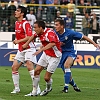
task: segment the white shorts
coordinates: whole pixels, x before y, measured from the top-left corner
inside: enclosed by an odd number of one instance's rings
[[[61,59],[61,57],[53,57],[46,55],[43,51],[43,53],[40,58],[37,64],[45,68],[47,68],[47,71],[51,73],[54,73]]]
[[[32,55],[36,52],[36,48],[29,48],[31,49],[24,50],[20,52],[19,49],[15,57],[15,59],[22,62],[23,63],[28,60],[33,62],[33,63],[37,64],[37,61],[36,56]]]

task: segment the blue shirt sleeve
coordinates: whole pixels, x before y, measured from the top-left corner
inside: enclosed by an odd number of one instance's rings
[[[73,36],[74,41],[75,40],[79,40],[82,39],[83,35],[83,34],[72,30]]]

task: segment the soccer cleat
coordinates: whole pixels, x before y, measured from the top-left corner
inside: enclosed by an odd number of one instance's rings
[[[10,93],[15,94],[20,92],[20,89],[15,89]]]
[[[77,92],[81,92],[81,91],[77,86],[73,86],[74,90]]]
[[[64,93],[68,93],[68,89],[63,89],[62,92]]]
[[[38,95],[31,92],[30,93],[25,95],[26,96],[36,96]]]
[[[44,96],[47,95],[51,90],[52,92],[52,88],[51,87],[48,91],[47,88],[39,94],[41,95],[39,96]]]
[[[33,91],[28,94],[24,95],[27,96],[36,96],[40,94],[41,92],[41,91],[39,87],[37,91]]]

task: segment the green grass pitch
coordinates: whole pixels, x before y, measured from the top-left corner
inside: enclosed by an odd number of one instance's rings
[[[17,94],[12,94],[10,93],[13,89],[14,88],[12,80],[11,69],[11,67],[4,67],[0,66],[0,100],[100,100],[100,69],[87,69],[79,68],[72,68],[72,71],[73,77],[78,86],[81,90],[82,92],[79,93],[74,91],[72,87],[73,86],[69,86],[69,90],[68,93],[62,93],[61,91],[63,88],[64,82],[63,77],[63,73],[61,69],[59,68],[58,67],[55,73],[54,73],[52,77],[53,79],[53,90],[49,94],[45,96],[29,97],[25,97],[24,95],[30,92],[31,92],[32,88],[31,79],[29,74],[26,68],[22,67],[19,69],[20,77],[20,86],[21,92]],[[45,88],[45,82],[43,77],[45,72],[45,70],[41,73],[40,84],[41,90],[44,90]]]

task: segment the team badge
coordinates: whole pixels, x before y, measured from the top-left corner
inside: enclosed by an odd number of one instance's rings
[[[67,38],[69,37],[65,36],[65,40],[69,39]]]

